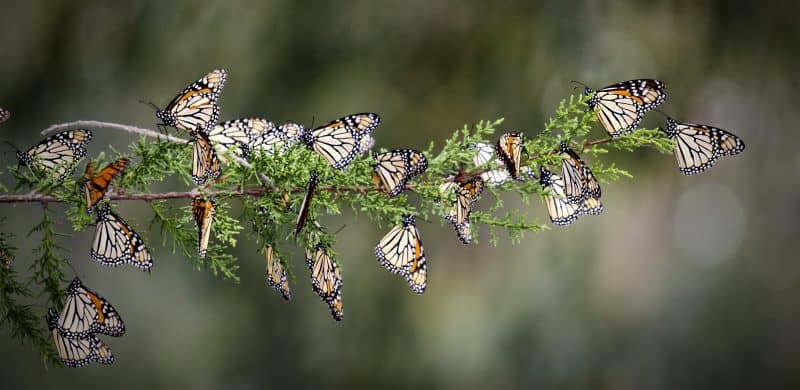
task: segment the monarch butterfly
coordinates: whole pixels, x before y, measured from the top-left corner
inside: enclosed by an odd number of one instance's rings
[[[156,116],[165,125],[192,132],[199,131],[207,133],[215,124],[219,116],[219,108],[217,101],[227,78],[227,72],[223,69],[215,69],[190,85],[179,94],[163,109],[156,112]]]
[[[84,190],[86,198],[87,212],[91,213],[94,207],[100,200],[104,198],[105,194],[114,178],[124,170],[131,161],[126,158],[122,158],[108,165],[95,175],[94,170],[94,165],[91,160],[87,163],[84,175]]]
[[[559,151],[562,158],[562,172],[564,184],[564,192],[566,200],[571,203],[580,203],[589,198],[595,198],[599,199],[601,196],[601,190],[598,182],[590,169],[578,155],[577,153],[572,150],[566,142],[561,142],[559,146]]]
[[[58,325],[63,335],[69,338],[82,338],[94,333],[100,333],[115,337],[123,336],[125,332],[125,326],[119,314],[108,301],[94,291],[83,285],[78,277],[72,280],[67,290],[64,307],[58,318]]]
[[[579,216],[587,214],[595,215],[602,212],[603,207],[598,198],[589,198],[583,199],[578,203],[571,203],[566,198],[564,179],[553,173],[543,166],[540,166],[540,184],[550,192],[543,197],[551,220],[556,225],[565,226],[574,223]]]
[[[274,256],[273,246],[267,246],[265,254],[266,258],[266,270],[267,282],[270,287],[279,292],[286,301],[291,301],[291,295],[286,272],[278,258]]]
[[[117,266],[128,263],[144,271],[149,271],[153,264],[151,255],[143,240],[124,220],[114,213],[106,202],[103,207],[98,210],[98,217],[90,255],[93,259],[106,266]]]
[[[469,223],[469,217],[472,211],[473,204],[479,197],[484,187],[484,180],[480,177],[475,177],[463,183],[462,183],[455,189],[456,197],[456,201],[453,209],[447,212],[445,219],[452,224],[460,240],[464,244],[470,244],[472,239],[471,234],[471,227]]]
[[[486,143],[474,143],[469,147],[477,152],[473,157],[473,162],[476,167],[482,166],[494,160],[492,167],[500,167],[500,169],[490,169],[480,174],[480,176],[486,184],[493,186],[497,186],[505,183],[511,180],[511,176],[508,170],[504,168],[504,165],[501,159],[495,157],[496,151],[495,147]]]
[[[212,200],[208,200],[197,197],[192,200],[192,213],[198,229],[198,252],[201,258],[206,256],[212,226],[213,218],[215,211],[215,202]]]
[[[662,81],[651,79],[638,79],[617,83],[594,91],[588,87],[584,87],[584,95],[595,93],[588,101],[589,107],[596,112],[597,117],[607,132],[614,138],[627,134],[636,129],[647,111],[660,105],[666,98],[665,86]]]
[[[322,244],[318,244],[314,249],[314,253],[306,252],[306,262],[311,274],[312,288],[329,307],[333,317],[337,321],[343,320],[342,299],[340,294],[343,283],[340,273],[339,267],[335,260],[327,253],[327,247]]]
[[[663,131],[675,142],[674,152],[680,171],[686,175],[692,175],[700,173],[713,166],[718,158],[725,156],[731,156],[741,153],[745,148],[744,142],[738,137],[727,131],[710,126],[687,123],[681,123],[667,117],[667,129]]]
[[[235,155],[239,157],[245,158],[249,156],[257,141],[262,138],[264,133],[275,130],[275,126],[272,122],[259,118],[243,118],[224,122],[217,125],[208,133],[208,138],[218,152],[223,155],[229,150]]]
[[[69,130],[51,136],[24,152],[18,151],[16,154],[20,165],[24,165],[34,169],[50,172],[59,182],[64,180],[68,174],[72,172],[75,164],[87,154],[85,147],[92,139],[92,133],[88,130]]]
[[[205,133],[196,130],[193,135],[192,175],[192,179],[195,184],[200,185],[204,184],[209,179],[216,179],[220,174],[220,164],[217,155],[212,146],[208,137]]]
[[[0,123],[6,122],[11,116],[11,112],[7,110],[0,107]]]
[[[415,150],[407,149],[396,149],[386,153],[376,154],[373,156],[377,162],[373,167],[375,174],[383,184],[390,197],[394,197],[400,194],[404,190],[407,183],[410,179],[422,173],[427,169],[428,165],[426,157],[421,153]]]
[[[302,125],[292,122],[287,122],[282,125],[272,129],[265,131],[250,144],[250,149],[254,151],[263,151],[269,154],[276,152],[281,153],[296,143],[299,139],[301,134],[304,130]]]
[[[506,133],[500,137],[496,145],[497,154],[502,162],[503,162],[511,178],[515,180],[519,179],[521,157],[523,150],[523,136],[519,133]]]
[[[415,219],[413,215],[408,215],[403,218],[402,224],[393,228],[378,242],[375,248],[375,253],[379,263],[393,273],[402,275],[415,293],[420,294],[424,293],[426,286],[427,267],[424,250],[419,231],[415,225]]]
[[[361,113],[346,116],[311,130],[305,130],[300,138],[306,146],[319,154],[335,169],[342,169],[349,165],[361,151],[361,140],[372,132],[380,123],[380,117],[373,113]]]
[[[293,233],[296,235],[303,229],[307,222],[308,215],[309,213],[314,192],[319,182],[317,171],[312,171],[307,185],[306,192],[301,205],[296,222],[296,226]]]
[[[51,332],[55,345],[62,363],[68,367],[81,367],[93,362],[104,364],[111,364],[115,361],[112,352],[99,338],[92,334],[77,338],[69,338],[64,335],[60,329],[58,323],[58,314],[53,308],[48,309],[47,319],[48,327]]]

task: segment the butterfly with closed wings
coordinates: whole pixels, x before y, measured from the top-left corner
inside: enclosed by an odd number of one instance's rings
[[[227,72],[223,69],[217,69],[210,72],[197,81],[191,84],[180,93],[163,109],[157,110],[156,117],[161,120],[163,125],[170,126],[191,132],[201,131],[207,134],[216,124],[220,110],[217,102],[227,78]]]
[[[95,174],[94,168],[94,164],[91,160],[87,163],[84,175],[84,182],[83,186],[85,194],[87,207],[87,213],[91,213],[96,204],[105,197],[106,193],[109,188],[111,183],[118,175],[122,173],[130,162],[128,158],[122,158],[108,165]]]
[[[630,133],[638,127],[646,112],[660,105],[666,98],[665,84],[661,81],[652,79],[637,79],[618,83],[594,91],[588,87],[584,87],[584,95],[592,95],[588,102],[590,109],[594,110],[600,122],[606,131],[614,138]]]
[[[276,130],[275,124],[263,118],[243,118],[223,122],[212,128],[208,135],[209,140],[219,154],[219,157],[223,157],[229,151],[234,155],[241,158],[248,158],[259,140],[263,139],[264,134]]]
[[[582,215],[595,215],[601,213],[604,208],[597,198],[584,198],[575,203],[570,202],[567,198],[565,190],[565,183],[562,177],[553,173],[543,166],[540,166],[540,183],[547,192],[543,197],[548,213],[553,224],[561,226],[569,225],[573,223]]]
[[[376,161],[373,167],[374,173],[382,184],[390,197],[394,197],[400,194],[405,188],[408,181],[414,177],[421,174],[427,169],[428,163],[426,157],[421,153],[415,150],[407,149],[396,149],[385,153],[377,154],[373,156]]]
[[[360,113],[343,117],[319,127],[309,130],[304,130],[301,136],[302,142],[310,149],[315,151],[320,155],[335,169],[343,169],[350,164],[361,151],[363,138],[371,133],[380,123],[380,117],[373,113]]]
[[[197,185],[205,184],[209,180],[216,179],[220,174],[220,163],[215,150],[212,146],[211,142],[206,134],[200,131],[192,132],[193,139],[192,168],[192,181]]]
[[[207,253],[215,211],[215,201],[208,199],[204,199],[200,197],[195,197],[192,202],[192,213],[198,229],[198,253],[201,258],[205,257]]]
[[[600,199],[601,195],[601,190],[597,180],[588,166],[573,149],[570,148],[567,142],[561,142],[558,151],[562,160],[562,178],[564,182],[564,190],[565,198],[568,202],[576,204],[580,203],[587,199],[592,198]]]
[[[63,181],[73,170],[78,161],[87,155],[86,145],[92,140],[92,132],[88,130],[79,130],[65,131],[51,136],[24,152],[18,151],[16,154],[20,165],[24,165],[33,169],[46,172],[54,177],[57,182]]]
[[[59,317],[57,312],[52,308],[48,310],[46,318],[57,352],[62,363],[68,367],[80,367],[95,362],[102,364],[112,364],[114,361],[114,357],[110,349],[97,337],[93,334],[88,334],[82,337],[72,338],[65,336],[58,323]]]
[[[680,123],[671,118],[667,117],[666,121],[667,125],[666,129],[661,128],[674,143],[674,152],[680,171],[686,175],[693,175],[703,172],[714,165],[719,158],[739,154],[745,149],[745,144],[739,137],[725,130],[710,126],[688,123]]]
[[[409,286],[416,294],[423,294],[427,285],[427,265],[419,230],[415,227],[415,219],[413,215],[408,215],[403,218],[402,224],[394,227],[376,244],[375,253],[379,263],[392,273],[398,274],[405,278]]]
[[[266,277],[268,285],[276,291],[279,292],[286,301],[291,301],[291,294],[286,271],[283,266],[279,258],[275,255],[273,247],[270,245],[265,249],[266,269]]]
[[[129,264],[144,271],[149,271],[153,264],[151,255],[142,238],[120,217],[112,211],[109,204],[105,203],[98,210],[98,216],[90,256],[102,265],[115,267],[124,264]]]
[[[311,274],[312,287],[315,292],[329,307],[333,318],[337,321],[343,320],[343,307],[341,295],[341,289],[343,285],[339,266],[333,258],[328,254],[328,247],[322,244],[317,244],[314,249],[313,253],[306,251],[306,262]]]
[[[459,184],[454,189],[456,196],[456,200],[453,208],[446,213],[445,219],[452,224],[460,241],[464,244],[470,244],[472,240],[472,236],[471,227],[469,219],[474,203],[480,196],[484,187],[484,180],[480,177],[475,177],[467,181]]]
[[[93,333],[100,333],[114,337],[119,337],[125,334],[125,326],[119,314],[109,302],[97,293],[84,285],[79,278],[75,277],[68,287],[64,307],[58,317],[58,326],[65,337],[72,338],[79,338],[88,336]]]

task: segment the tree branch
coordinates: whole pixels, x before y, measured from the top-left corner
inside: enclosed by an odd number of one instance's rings
[[[177,192],[151,193],[111,193],[107,194],[106,199],[114,201],[123,200],[154,201],[158,200],[179,199],[191,199],[200,196],[216,197],[221,195],[238,197],[247,196],[261,196],[275,191],[267,187],[256,187],[247,189],[207,191],[202,191],[195,189],[189,191]],[[64,202],[55,196],[36,192],[22,195],[12,194],[0,195],[0,203],[39,203],[43,204]],[[323,191],[341,193],[357,192],[364,193],[371,191],[384,191],[383,189],[372,186],[341,187],[333,186],[322,186],[317,188],[318,191]],[[306,188],[293,188],[290,192],[297,193],[306,191]],[[412,190],[416,187],[410,184],[405,188]]]

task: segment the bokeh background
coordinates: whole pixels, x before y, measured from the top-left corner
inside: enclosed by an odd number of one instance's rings
[[[0,105],[14,114],[0,129],[3,139],[21,147],[38,142],[40,130],[51,124],[80,119],[104,120],[153,128],[157,119],[141,99],[164,106],[184,84],[219,66],[231,72],[222,99],[222,119],[259,115],[276,121],[323,122],[352,112],[375,111],[384,119],[376,134],[379,147],[425,147],[431,140],[439,142],[465,124],[504,116],[506,128],[536,134],[559,100],[574,92],[569,80],[576,79],[597,87],[640,76],[664,79],[670,96],[662,109],[682,120],[710,124],[736,132],[748,144],[745,154],[723,160],[707,173],[686,178],[677,171],[673,157],[645,150],[608,156],[636,176],[603,186],[606,211],[599,217],[585,217],[571,227],[528,236],[520,245],[459,244],[449,226],[420,222],[429,262],[429,288],[423,296],[412,295],[405,283],[378,266],[370,249],[383,233],[364,218],[354,221],[347,215],[325,221],[330,227],[347,223],[336,246],[344,271],[345,321],[336,324],[311,290],[299,250],[292,257],[296,272],[293,303],[286,304],[264,283],[263,260],[254,243],[240,242],[240,285],[194,269],[188,261],[163,249],[144,205],[126,202],[120,212],[153,244],[156,266],[151,276],[129,268],[105,269],[88,259],[91,229],[65,241],[73,264],[86,283],[114,302],[130,329],[122,339],[105,338],[117,357],[116,365],[71,369],[46,368],[37,353],[12,341],[8,329],[0,329],[0,382],[4,388],[123,388],[402,387],[473,388],[486,387],[647,389],[698,388],[788,388],[800,386],[800,265],[796,249],[800,203],[797,110],[799,26],[794,2],[763,3],[674,1],[482,2],[440,1],[256,2],[178,1],[0,2]],[[1,205],[0,213],[10,218],[5,230],[21,234],[17,268],[26,269],[36,237],[25,239],[23,234],[41,213],[36,205]],[[99,129],[89,153],[98,153],[109,144],[123,149],[133,138]],[[537,201],[527,209],[543,222],[547,216]],[[663,119],[650,113],[644,126],[657,127]],[[2,153],[2,166],[16,163],[12,152]],[[512,197],[508,206],[523,207]]]

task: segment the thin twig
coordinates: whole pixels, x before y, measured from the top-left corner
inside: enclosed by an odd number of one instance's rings
[[[162,133],[148,129],[108,122],[83,120],[59,124],[52,125],[41,132],[42,136],[51,133],[76,128],[87,127],[97,129],[107,129],[118,130],[176,143],[190,143],[192,141]],[[237,156],[233,156],[237,163],[251,170],[254,167],[246,160]],[[274,187],[274,183],[267,177],[259,173],[264,185],[270,187]]]
[[[82,120],[72,122],[52,125],[41,132],[42,135],[46,135],[50,133],[72,129],[86,127],[98,129],[106,129],[119,130],[127,132],[177,143],[187,143],[191,142],[188,140],[157,132],[152,130],[114,123],[97,121]]]

